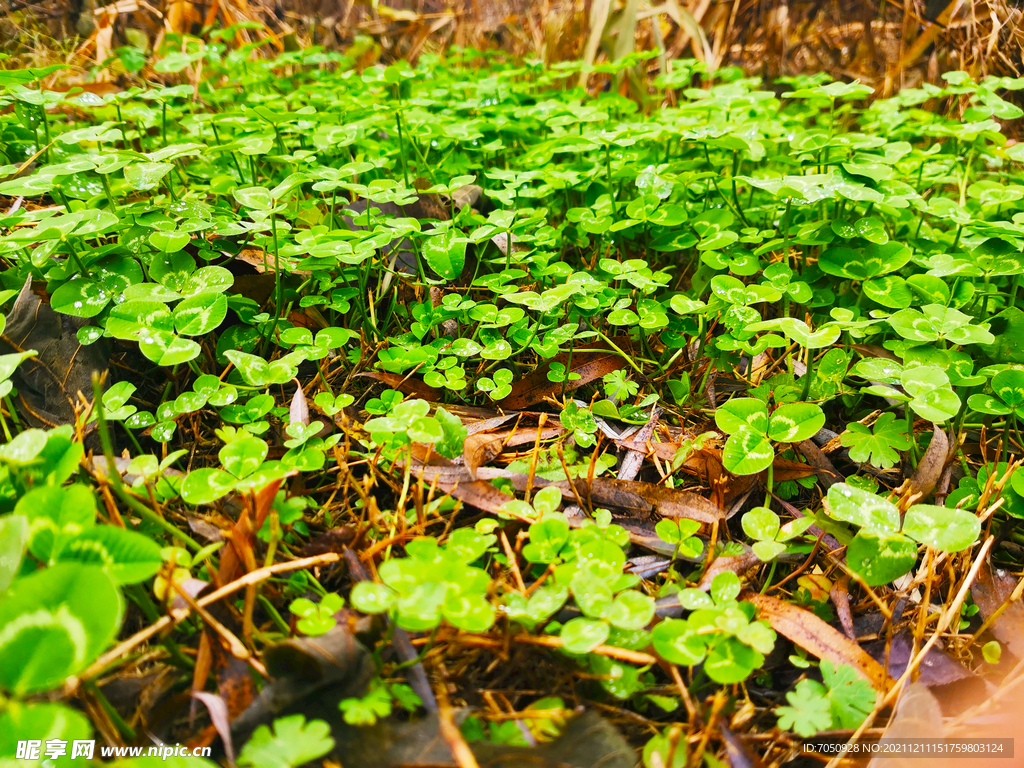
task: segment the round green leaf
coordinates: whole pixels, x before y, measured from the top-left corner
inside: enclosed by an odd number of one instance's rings
[[[173,313],[173,317],[176,330],[181,334],[191,336],[207,334],[217,328],[225,319],[228,307],[227,300],[223,294],[215,293],[200,293],[187,298],[176,306]]]
[[[125,166],[124,171],[125,181],[136,190],[148,190],[156,188],[160,182],[174,167],[172,163],[152,162],[143,162]]]
[[[18,742],[34,740],[44,741],[40,752],[45,752],[45,741],[60,740],[69,743],[66,754],[55,759],[46,759],[41,763],[33,761],[17,761],[12,758],[3,762],[10,765],[44,765],[48,768],[68,768],[84,764],[81,758],[71,758],[71,742],[91,739],[93,732],[88,718],[80,712],[62,704],[52,703],[33,703],[10,706],[0,717],[0,754],[8,758],[17,754]]]
[[[721,684],[733,684],[741,682],[747,678],[753,671],[764,663],[763,655],[749,646],[730,636],[724,636],[710,647],[703,668],[710,679]]]
[[[728,438],[723,451],[723,463],[726,469],[736,475],[745,475],[756,474],[764,470],[771,465],[774,458],[774,451],[768,439],[762,434],[746,427],[742,427]]]
[[[607,317],[608,322],[614,325],[636,325],[640,319],[638,315],[632,310],[628,308],[622,308],[612,311]]]
[[[879,586],[889,583],[910,571],[917,561],[917,546],[914,541],[898,533],[885,533],[866,530],[861,530],[848,544],[846,557],[848,566],[870,586]]]
[[[958,396],[951,389],[934,389],[914,398],[910,404],[911,409],[921,417],[935,423],[942,423],[955,417],[960,410],[961,402]]]
[[[991,385],[994,392],[1004,403],[1012,408],[1024,405],[1024,371],[1016,369],[1006,369],[998,373],[992,378]]]
[[[564,648],[571,653],[584,654],[603,644],[607,640],[610,633],[610,628],[607,622],[588,618],[579,617],[570,620],[562,627],[561,636]]]
[[[426,238],[422,245],[422,254],[432,270],[442,277],[449,280],[457,278],[465,265],[466,249],[467,242],[465,238],[455,236],[453,231],[449,230]]]
[[[743,515],[741,522],[744,533],[752,539],[763,541],[773,541],[778,534],[781,524],[779,516],[773,511],[766,507],[761,506],[752,509]]]
[[[976,515],[962,509],[953,509],[931,505],[913,505],[904,517],[903,532],[917,541],[938,550],[948,552],[958,552],[971,546],[977,539],[981,529],[980,522]]]
[[[146,357],[159,365],[170,367],[192,360],[199,356],[201,349],[197,343],[189,339],[182,338],[170,332],[148,328],[139,330],[134,334],[139,341],[140,349]]]
[[[495,610],[483,595],[468,595],[449,592],[443,606],[442,612],[445,619],[456,628],[469,632],[485,632],[493,625],[495,617]]]
[[[810,403],[794,403],[782,405],[773,412],[770,418],[768,428],[768,435],[773,441],[789,443],[800,442],[811,438],[824,426],[825,416],[820,406]]]
[[[830,516],[838,520],[852,523],[864,529],[886,532],[899,531],[900,523],[899,511],[895,505],[877,495],[852,485],[840,483],[830,487],[827,495],[830,511]]]
[[[120,593],[108,574],[96,566],[73,563],[59,563],[16,581],[9,592],[0,601],[0,685],[18,695],[44,690],[58,685],[64,678],[86,668],[113,639],[124,613]]]
[[[257,186],[234,189],[233,194],[236,201],[243,206],[247,208],[263,211],[270,210],[273,206],[273,198],[269,190],[263,187]]]
[[[1009,415],[1013,410],[999,399],[990,395],[980,394],[973,394],[968,399],[968,406],[976,412],[988,415]]]
[[[77,317],[90,318],[99,314],[110,302],[112,297],[110,293],[99,284],[91,280],[80,277],[76,277],[58,287],[54,292],[51,298],[51,306],[60,313]]]
[[[192,505],[209,504],[230,492],[235,486],[237,479],[232,475],[220,469],[214,468],[203,468],[190,472],[182,482],[180,493],[183,500]]]
[[[686,620],[669,618],[657,623],[652,632],[652,643],[656,652],[665,660],[671,663],[687,666],[692,666],[703,660],[706,652],[706,646],[703,638],[690,628]]]
[[[394,604],[398,595],[386,585],[374,582],[363,581],[357,583],[352,589],[350,600],[353,607],[365,613],[376,614],[388,611]]]
[[[909,307],[913,300],[913,293],[905,280],[901,277],[891,275],[887,275],[868,280],[863,283],[862,289],[869,298],[883,306],[896,309],[903,309]]]
[[[768,427],[768,415],[766,406],[762,401],[755,398],[734,398],[725,403],[716,410],[715,416],[716,424],[720,430],[728,434],[734,434],[742,428],[749,428],[759,433],[766,434]]]
[[[627,590],[616,596],[606,612],[605,617],[614,627],[626,630],[639,630],[645,628],[650,622],[654,615],[655,605],[652,598],[635,590]]]

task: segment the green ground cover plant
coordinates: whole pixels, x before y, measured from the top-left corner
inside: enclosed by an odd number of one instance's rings
[[[226,31],[209,45],[190,39],[159,61],[152,80],[104,95],[46,87],[56,68],[0,71],[0,292],[4,310],[0,386],[0,764],[22,739],[98,739],[124,744],[193,741],[245,766],[294,765],[358,752],[359,728],[439,721],[447,742],[474,750],[535,748],[562,732],[574,706],[597,707],[624,730],[648,766],[721,764],[734,734],[771,734],[742,748],[778,762],[797,755],[798,737],[873,724],[925,657],[894,663],[887,649],[901,632],[919,648],[942,633],[959,668],[985,671],[1001,653],[965,592],[988,555],[1019,569],[1024,478],[1017,469],[1024,398],[1024,315],[1017,298],[1024,267],[1024,149],[1005,132],[1024,113],[1008,98],[1024,81],[947,72],[942,81],[873,101],[866,86],[804,75],[772,83],[683,60],[651,81],[646,101],[574,87],[583,64],[544,65],[466,50],[367,68],[318,47],[257,60]],[[162,708],[143,711],[116,699],[111,682],[160,676]],[[312,643],[333,662],[295,686],[289,653],[310,659]],[[306,705],[313,685],[338,693],[328,710]],[[634,54],[594,70],[614,77],[645,58]],[[950,593],[948,611],[929,624],[928,597]],[[475,708],[451,736],[451,704]],[[186,723],[190,691],[209,709]],[[857,643],[881,638],[886,649],[872,656]]]

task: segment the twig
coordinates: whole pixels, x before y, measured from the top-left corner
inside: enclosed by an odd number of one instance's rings
[[[191,606],[174,610],[153,624],[133,635],[103,655],[79,675],[68,677],[65,681],[66,690],[74,691],[81,682],[101,674],[107,666],[124,656],[134,648],[165,629],[173,627],[189,616],[192,611]],[[329,564],[340,560],[341,556],[334,552],[278,564],[253,571],[201,598],[196,601],[197,606],[205,607],[252,584],[256,584],[269,578],[277,573]]]
[[[645,653],[607,645],[599,645],[589,652],[642,665],[651,665],[656,663],[657,659],[653,656]],[[552,648],[561,648],[564,644],[561,637],[553,636],[536,636],[525,634],[519,634],[509,637],[509,643],[517,642]],[[507,643],[495,638],[459,634],[451,640],[463,645],[489,648],[505,648]]]
[[[479,765],[469,746],[453,718],[453,711],[448,698],[446,687],[447,683],[443,681],[437,690],[439,728],[442,736],[449,747],[459,768],[479,768]]]
[[[237,659],[246,660],[252,656],[249,650],[239,638],[211,615],[205,608],[197,604],[194,598],[185,591],[179,584],[172,582],[172,585],[187,605],[200,616],[207,625],[211,629],[224,641],[230,653]]]

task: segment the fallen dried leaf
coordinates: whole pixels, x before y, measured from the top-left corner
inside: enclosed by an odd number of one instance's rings
[[[926,498],[935,488],[942,474],[944,468],[949,458],[949,441],[945,432],[939,424],[933,424],[933,434],[932,439],[924,455],[919,462],[915,471],[906,483],[905,491],[910,494],[921,494],[921,498]]]
[[[1019,599],[1010,601],[1019,585],[1019,579],[1000,569],[993,569],[987,561],[982,567],[971,590],[972,597],[982,616],[989,622],[991,617],[1001,610],[1001,612],[991,624],[991,632],[1000,642],[1005,643],[1009,651],[1019,658],[1024,658],[1024,602]]]
[[[441,399],[441,391],[427,385],[420,379],[410,376],[404,376],[397,374],[373,371],[355,374],[356,377],[364,377],[379,381],[391,388],[402,392],[413,397],[435,402]]]
[[[843,479],[825,454],[813,440],[809,439],[795,445],[798,451],[803,455],[809,465],[819,470],[818,477],[826,490]]]
[[[552,363],[542,364],[533,372],[513,384],[511,394],[497,403],[503,410],[519,410],[552,397],[574,390],[625,366],[627,361],[616,351],[596,351],[594,352],[574,352],[570,358],[568,353],[559,354],[553,361],[567,366],[566,374],[570,378],[564,382],[553,382],[547,377]],[[615,343],[620,347],[629,340],[616,339]]]
[[[24,283],[12,309],[7,315],[6,328],[0,336],[0,348],[5,352],[17,353],[35,350],[37,354],[23,361],[14,372],[12,380],[18,391],[18,407],[30,425],[37,427],[53,427],[75,423],[77,414],[92,402],[92,376],[94,372],[101,374],[107,370],[110,345],[101,339],[85,347],[77,339],[77,331],[88,323],[84,319],[57,313],[33,291],[31,276]]]
[[[618,480],[634,480],[639,472],[646,454],[646,448],[629,449],[620,466],[618,476]],[[637,442],[645,446],[652,437],[662,410],[656,407],[652,409],[650,417],[647,422],[636,435]]]
[[[873,685],[877,691],[886,692],[893,683],[881,665],[856,643],[826,623],[811,612],[771,596],[748,591],[741,595],[741,599],[749,601],[757,607],[761,617],[767,620],[773,629],[816,657],[850,665]]]
[[[190,695],[205,705],[209,713],[211,721],[222,741],[229,762],[233,764],[234,760],[234,752],[230,726],[230,718],[227,705],[222,697],[213,693],[201,691],[195,691]]]

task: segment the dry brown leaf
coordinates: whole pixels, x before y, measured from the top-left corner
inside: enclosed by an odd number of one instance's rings
[[[626,455],[622,460],[618,475],[618,480],[634,480],[639,472],[646,454],[646,447],[635,449],[629,449]],[[645,446],[652,437],[662,410],[656,407],[652,411],[649,419],[636,435],[637,442]]]
[[[1003,607],[1002,612],[991,625],[991,632],[1000,641],[1006,644],[1009,651],[1019,658],[1024,658],[1024,601],[1017,599],[1004,606],[1010,600],[1018,586],[1019,578],[999,569],[993,569],[987,561],[982,566],[971,589],[972,598],[986,621]]]
[[[539,440],[548,440],[563,434],[565,430],[559,425],[542,428],[539,433],[536,427],[531,425],[523,425],[499,432],[479,432],[468,437],[465,441],[463,451],[464,465],[474,478],[479,467],[497,457],[505,447],[521,445]]]
[[[435,402],[441,399],[441,391],[427,385],[421,380],[415,377],[385,372],[372,371],[355,374],[356,377],[364,377],[379,381],[391,388],[400,391],[405,394],[431,402]]]
[[[679,468],[683,471],[697,477],[707,485],[711,485],[723,475],[724,469],[721,459],[721,452],[714,448],[706,447],[690,451]],[[643,451],[645,455],[652,455],[665,462],[673,462],[681,446],[680,443],[672,442],[621,440],[615,440],[616,445],[627,450],[636,451]]]
[[[884,739],[921,739],[942,738],[945,734],[943,723],[943,713],[939,702],[926,685],[919,683],[912,683],[901,695],[894,717],[885,731]],[[912,766],[919,761],[895,753],[887,756],[874,758],[869,764],[869,768],[899,768]],[[933,765],[940,761],[928,760]]]
[[[567,366],[567,375],[571,373],[579,377],[565,382],[553,382],[547,377],[552,363],[542,364],[533,372],[513,384],[511,393],[497,404],[504,410],[520,410],[536,403],[543,402],[545,398],[559,396],[563,391],[568,392],[591,382],[625,366],[627,361],[618,353],[613,350],[590,352],[574,352],[570,361],[568,352],[560,354],[552,361]],[[621,348],[629,340],[615,339],[615,343]]]
[[[796,448],[804,457],[809,465],[821,471],[817,476],[826,490],[843,479],[828,458],[813,440],[809,439],[796,444]]]
[[[631,481],[594,479],[593,487],[609,487],[618,488],[636,494],[649,503],[660,516],[671,518],[685,518],[709,524],[725,519],[725,511],[706,498],[694,492],[668,488],[661,485]]]
[[[212,724],[221,738],[229,762],[234,763],[234,751],[230,728],[230,714],[228,705],[220,695],[202,691],[195,691],[190,695],[205,705],[209,713]]]
[[[94,372],[102,375],[108,367],[109,344],[102,340],[84,347],[78,340],[77,333],[88,321],[58,313],[34,291],[31,275],[23,285],[13,307],[7,315],[6,327],[0,337],[0,351],[13,353],[34,350],[38,353],[22,362],[14,372],[12,380],[17,388],[19,410],[31,426],[51,428],[76,422],[77,415],[93,400],[92,377]]]
[[[774,630],[819,659],[827,659],[837,664],[842,663],[850,665],[871,683],[877,691],[884,692],[888,691],[893,682],[881,665],[856,643],[807,610],[771,596],[748,591],[741,595],[741,599],[751,602],[758,608],[760,617],[766,619]]]
[[[725,518],[725,511],[709,500],[693,492],[672,489],[649,483],[597,478],[588,483],[586,479],[576,479],[572,481],[547,481],[537,477],[532,485],[537,488],[552,486],[561,490],[565,500],[575,500],[577,492],[596,507],[613,507],[635,517],[649,517],[653,512],[665,517],[691,519],[709,525]],[[490,467],[481,467],[477,469],[475,483],[484,482],[483,486],[475,485],[467,467],[451,465],[447,466],[426,465],[417,460],[412,469],[426,482],[437,482],[439,487],[457,498],[462,498],[459,494],[469,494],[470,498],[464,500],[472,505],[488,511],[499,511],[502,504],[510,499],[485,481],[497,478],[508,479],[517,490],[525,491],[529,480],[528,475]],[[473,498],[473,494],[483,492],[492,495],[488,498]],[[492,494],[499,493],[505,500],[500,500]],[[467,486],[476,490],[466,491]]]
[[[941,476],[949,457],[949,441],[945,432],[939,424],[933,424],[933,436],[931,442],[913,474],[908,480],[904,490],[910,494],[921,494],[921,498],[926,498],[935,488]]]
[[[493,514],[502,511],[504,507],[512,498],[496,488],[493,484],[484,480],[475,480],[470,482],[460,483],[451,488],[450,495],[468,505]]]
[[[730,556],[719,556],[714,559],[702,575],[697,585],[698,588],[706,591],[710,589],[713,579],[721,573],[730,572],[740,575],[763,562],[748,548],[743,554]]]

